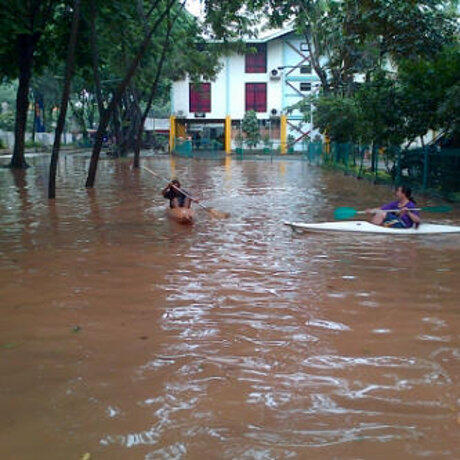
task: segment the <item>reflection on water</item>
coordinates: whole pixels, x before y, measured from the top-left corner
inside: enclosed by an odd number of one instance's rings
[[[460,454],[458,446],[458,300],[459,238],[455,236],[399,239],[376,235],[297,235],[281,224],[283,220],[328,221],[337,205],[368,207],[390,198],[388,190],[314,168],[302,161],[242,162],[226,159],[222,163],[164,158],[143,160],[162,176],[178,176],[189,191],[203,197],[205,203],[232,214],[229,220],[213,220],[201,212],[194,227],[183,227],[167,219],[164,200],[158,195],[163,185],[146,173],[131,170],[129,161],[101,161],[96,189],[88,191],[83,188],[88,156],[67,156],[59,163],[57,203],[46,202],[47,164],[38,158],[34,167],[19,174],[0,169],[0,280],[1,284],[0,361],[2,376],[0,450],[3,458],[36,458],[37,450],[48,458],[77,458],[89,451],[97,458],[256,458],[384,458],[388,456],[454,458]],[[459,212],[438,219],[451,223],[460,220]]]

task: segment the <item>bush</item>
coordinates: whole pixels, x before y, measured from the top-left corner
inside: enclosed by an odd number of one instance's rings
[[[46,148],[46,146],[40,142],[31,140],[27,140],[25,143],[25,147],[27,148],[44,149]]]
[[[260,139],[260,134],[258,121],[257,116],[255,112],[251,110],[245,113],[242,123],[242,129],[246,136],[246,142],[249,148],[256,147]]]
[[[14,131],[15,121],[15,116],[14,112],[10,111],[7,111],[0,114],[0,129],[4,130],[5,131]]]

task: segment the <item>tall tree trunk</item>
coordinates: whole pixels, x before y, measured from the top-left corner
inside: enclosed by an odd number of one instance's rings
[[[34,95],[33,110],[33,117],[32,136],[32,141],[35,142],[36,127],[37,117],[36,110],[37,112],[37,99]]]
[[[99,114],[99,118],[101,119],[104,110],[102,94],[101,85],[98,66],[99,64],[99,56],[97,43],[96,28],[96,23],[97,9],[94,0],[91,0],[91,8],[93,13],[90,20],[90,33],[91,55],[92,59],[93,75],[95,87],[95,91]]]
[[[112,98],[107,109],[102,114],[96,134],[95,142],[92,153],[88,175],[86,182],[86,187],[89,188],[93,187],[95,181],[98,162],[103,141],[103,137],[105,132],[113,110],[118,103],[121,96],[128,86],[137,69],[137,68],[147,49],[150,43],[151,37],[162,21],[175,1],[176,0],[169,0],[164,12],[162,13],[150,28],[149,32],[140,45],[138,51],[131,64],[123,80],[118,86],[113,97]]]
[[[27,117],[29,102],[29,92],[33,61],[33,55],[35,51],[37,43],[40,37],[38,32],[33,34],[22,34],[18,36],[17,43],[17,49],[19,73],[19,83],[17,92],[16,103],[15,132],[15,140],[13,153],[10,165],[11,168],[24,168],[28,167],[24,154]]]
[[[75,57],[75,49],[77,40],[80,15],[80,8],[81,0],[74,0],[74,7],[72,19],[72,23],[68,47],[68,52],[67,56],[65,78],[60,107],[59,115],[56,128],[50,164],[49,176],[48,199],[55,199],[55,186],[57,165],[59,154],[61,138],[64,128],[70,92],[71,81],[73,73]]]
[[[144,131],[144,125],[157,91],[158,84],[161,74],[167,51],[169,47],[169,42],[170,34],[172,29],[172,25],[170,25],[167,32],[166,39],[159,62],[158,64],[154,82],[152,86],[147,104],[143,113],[140,121],[136,138],[134,154],[133,168],[139,168],[139,162],[142,139]]]

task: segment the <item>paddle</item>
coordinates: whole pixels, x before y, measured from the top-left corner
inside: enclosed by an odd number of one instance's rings
[[[186,192],[180,188],[172,184],[172,188],[173,187],[181,193],[196,203],[200,207],[211,215],[216,218],[228,218],[230,214],[216,210],[212,208],[207,207],[198,202],[191,196]],[[140,166],[144,169],[156,177],[159,178],[168,183],[171,181],[165,178],[159,175],[145,166]]]
[[[349,207],[339,207],[334,212],[334,218],[338,220],[348,219],[353,217],[359,214],[364,214],[367,212],[363,210],[357,210],[353,208]],[[410,209],[416,211],[421,211],[437,213],[442,213],[451,211],[452,208],[448,206],[432,206],[428,207],[423,207]],[[400,209],[393,209],[391,210],[381,210],[384,212],[400,212]]]

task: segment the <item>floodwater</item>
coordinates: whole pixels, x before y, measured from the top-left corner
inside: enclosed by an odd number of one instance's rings
[[[459,458],[460,395],[459,390],[459,300],[460,236],[402,238],[374,235],[297,235],[281,224],[283,220],[330,221],[334,207],[343,205],[366,207],[392,199],[390,190],[313,167],[302,161],[208,161],[162,158],[143,159],[146,165],[165,176],[178,176],[186,189],[202,197],[204,203],[232,214],[228,220],[217,220],[198,210],[195,226],[182,226],[166,218],[161,182],[144,171],[131,171],[129,161],[101,160],[95,190],[83,189],[88,156],[66,155],[60,160],[57,203],[46,201],[47,158],[34,158],[34,167],[19,175],[0,169],[0,459],[80,459],[89,452],[92,459],[130,459],[437,458]],[[459,210],[447,215],[424,216],[438,222],[460,223]]]

